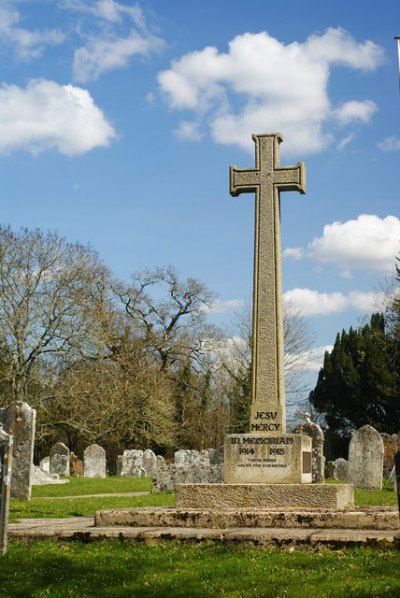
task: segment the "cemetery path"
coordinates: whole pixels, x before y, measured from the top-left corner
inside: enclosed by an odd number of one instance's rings
[[[138,541],[153,542],[159,540],[172,540],[198,542],[210,540],[227,543],[249,543],[254,545],[284,547],[300,547],[313,549],[319,546],[334,548],[350,546],[387,546],[400,545],[400,537],[399,530],[314,529],[306,529],[292,528],[288,529],[276,528],[229,528],[223,529],[201,528],[166,527],[94,527],[94,517],[76,517],[59,519],[21,519],[19,523],[9,524],[8,529],[9,540],[21,540],[50,539],[58,541],[68,541],[72,540],[87,542],[111,539],[123,539],[129,541]]]

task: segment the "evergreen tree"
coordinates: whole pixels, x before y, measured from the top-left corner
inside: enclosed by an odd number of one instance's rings
[[[370,323],[356,330],[352,328],[347,332],[343,330],[341,335],[337,335],[332,351],[325,353],[323,366],[320,371],[315,389],[310,393],[309,400],[318,412],[323,413],[331,433],[344,437],[349,437],[351,428],[358,428],[365,424],[370,424],[378,430],[397,434],[400,420],[400,398],[398,392],[398,373],[394,366],[393,357],[396,342],[386,329],[385,315],[376,312],[371,318]]]

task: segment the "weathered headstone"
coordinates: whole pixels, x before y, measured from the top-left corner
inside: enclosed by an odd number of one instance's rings
[[[155,453],[150,449],[146,449],[143,453],[142,465],[146,473],[146,477],[152,478],[156,475],[157,469],[157,459]]]
[[[64,443],[58,442],[51,447],[50,452],[50,464],[49,473],[54,474],[63,475],[69,477],[70,473],[70,452],[68,448]]]
[[[5,431],[13,436],[13,462],[11,484],[11,497],[24,500],[30,500],[31,496],[33,455],[35,435],[36,411],[29,406],[26,402],[18,401],[12,403],[9,407],[0,409],[0,423],[2,423]]]
[[[39,465],[39,466],[45,473],[49,474],[50,470],[50,457],[48,456],[40,460]]]
[[[93,444],[85,449],[84,454],[83,464],[84,472],[84,477],[93,478],[106,478],[106,453],[104,449],[100,446],[96,444]]]
[[[223,468],[224,462],[223,447],[216,449],[205,449],[201,452],[194,450],[183,449],[175,452],[174,459],[174,463],[170,464],[166,463],[163,457],[157,456],[157,464],[156,473],[153,478],[153,490],[156,492],[167,490],[175,490],[177,484],[221,484],[223,481]]]
[[[7,538],[8,526],[9,504],[11,485],[12,457],[12,453],[13,439],[11,435],[6,433],[0,424],[0,510],[0,551],[3,555],[7,549]]]
[[[382,489],[383,469],[383,460],[384,448],[382,439],[379,433],[370,425],[365,425],[358,430],[354,432],[349,445],[348,474],[348,481],[358,487],[378,489]]]
[[[230,168],[230,192],[234,197],[242,193],[256,192],[253,307],[252,362],[252,389],[250,423],[250,434],[228,435],[225,442],[225,483],[310,483],[312,479],[311,439],[301,434],[286,434],[282,297],[281,268],[280,191],[298,191],[305,194],[305,168],[303,163],[288,167],[281,166],[279,146],[283,138],[280,134],[268,135],[253,135],[256,151],[256,167],[249,169]]]
[[[294,428],[293,433],[297,433],[306,435],[310,437],[312,441],[312,483],[322,483],[325,477],[324,473],[325,465],[325,460],[323,452],[324,450],[324,433],[319,425],[311,421],[310,414],[305,412],[304,417],[305,421]]]
[[[333,478],[337,480],[342,480],[347,481],[348,477],[348,462],[346,459],[342,458],[337,458],[334,462],[334,467]]]
[[[146,477],[146,472],[143,466],[143,451],[136,449],[128,449],[123,451],[123,455],[119,455],[117,458],[117,476]]]

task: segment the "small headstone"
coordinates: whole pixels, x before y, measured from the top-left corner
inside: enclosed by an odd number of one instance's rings
[[[156,474],[153,479],[153,491],[156,492],[167,490],[175,490],[176,484],[219,484],[223,483],[224,452],[222,447],[218,449],[206,449],[200,452],[195,450],[182,449],[175,453],[175,460],[173,464],[167,464],[162,456],[157,456],[157,469]]]
[[[143,451],[135,449],[128,449],[123,452],[123,455],[117,456],[117,476],[146,477],[146,472],[143,466]]]
[[[36,411],[30,407],[27,403],[20,401],[16,401],[6,408],[0,409],[0,423],[2,423],[5,431],[13,436],[13,463],[11,483],[11,497],[24,500],[30,500],[31,496],[33,456],[35,435]]]
[[[357,487],[380,489],[382,488],[383,474],[383,462],[384,448],[382,439],[379,433],[370,425],[365,425],[354,433],[350,442],[349,451],[348,482]]]
[[[310,414],[306,412],[304,415],[304,422],[298,425],[293,431],[293,433],[302,434],[311,437],[312,443],[312,483],[324,483],[324,470],[325,460],[323,452],[324,450],[324,434],[319,425],[311,421]]]
[[[84,468],[83,463],[83,461],[76,456],[74,452],[70,452],[70,475],[76,477],[82,477],[83,475]]]
[[[50,470],[50,457],[48,456],[46,457],[45,457],[39,462],[39,466],[45,473],[49,474]]]
[[[51,447],[50,452],[50,466],[49,471],[50,475],[53,474],[63,475],[69,477],[70,473],[70,452],[68,448],[65,444],[59,442]]]
[[[39,485],[58,484],[62,484],[69,483],[69,479],[60,479],[58,474],[49,475],[51,474],[47,473],[38,466],[34,465],[32,469],[32,485]]]
[[[13,437],[5,432],[0,424],[0,508],[0,551],[3,555],[7,550],[7,539],[8,527],[9,505],[11,478],[12,462],[12,453]]]
[[[143,454],[142,465],[146,473],[146,477],[150,477],[152,478],[156,475],[157,469],[157,459],[155,453],[150,449],[146,449]]]
[[[348,477],[348,461],[343,458],[339,458],[334,461],[333,478],[337,480],[342,480],[347,481]]]
[[[93,478],[106,478],[106,453],[104,449],[100,446],[96,444],[93,444],[85,449],[83,462],[84,464],[84,477]]]

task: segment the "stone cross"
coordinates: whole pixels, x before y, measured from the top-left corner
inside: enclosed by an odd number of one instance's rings
[[[305,193],[305,166],[303,162],[287,167],[280,166],[279,146],[283,138],[280,133],[270,134],[254,135],[256,167],[247,169],[230,168],[230,192],[234,197],[241,193],[256,192],[255,221],[255,247],[254,260],[252,352],[252,392],[250,425],[251,431],[286,432],[284,369],[284,350],[282,304],[281,258],[280,205],[280,191],[294,191]]]

